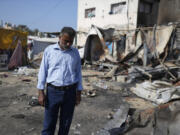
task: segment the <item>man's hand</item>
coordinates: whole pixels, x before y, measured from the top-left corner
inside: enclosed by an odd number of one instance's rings
[[[45,106],[45,97],[44,90],[39,90],[38,94],[39,92],[38,101],[41,106]]]
[[[79,105],[81,101],[81,91],[78,91],[77,89],[76,98],[76,105]]]

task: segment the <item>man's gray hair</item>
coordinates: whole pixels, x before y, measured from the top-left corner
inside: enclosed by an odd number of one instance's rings
[[[76,34],[76,31],[71,27],[63,27],[61,31],[60,36],[62,36],[64,34],[68,34],[69,36],[74,38]]]

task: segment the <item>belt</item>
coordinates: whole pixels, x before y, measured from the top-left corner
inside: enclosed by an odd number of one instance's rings
[[[74,88],[75,88],[77,83],[71,85],[63,86],[55,86],[50,83],[46,83],[48,84],[46,85],[54,88],[58,90],[68,90]]]

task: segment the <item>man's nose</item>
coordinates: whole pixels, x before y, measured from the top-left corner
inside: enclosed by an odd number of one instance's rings
[[[72,44],[69,42],[68,41],[66,45],[70,46]]]

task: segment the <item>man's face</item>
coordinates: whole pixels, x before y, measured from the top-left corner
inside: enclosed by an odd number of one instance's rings
[[[59,37],[60,45],[61,49],[65,50],[69,49],[72,45],[74,37],[70,37],[68,34],[64,34]]]

